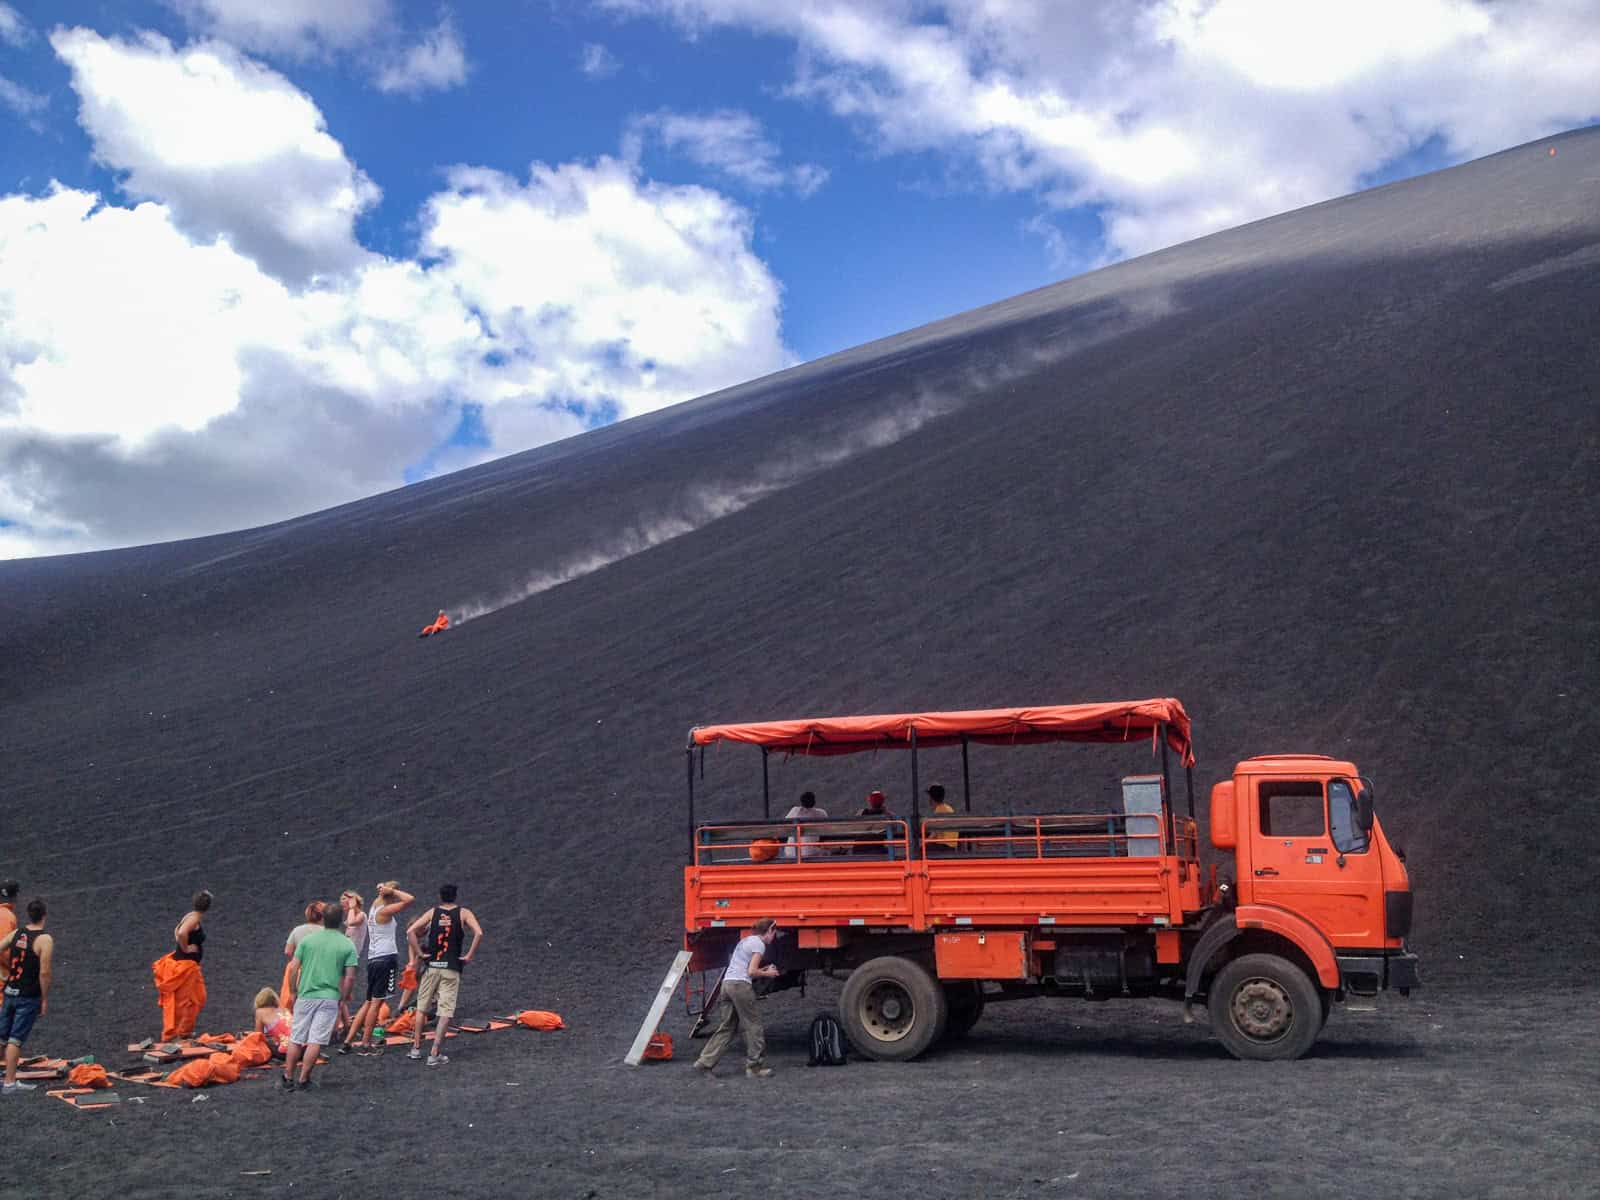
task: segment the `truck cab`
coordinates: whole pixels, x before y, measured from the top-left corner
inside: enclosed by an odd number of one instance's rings
[[[1364,996],[1392,987],[1406,994],[1416,983],[1416,958],[1406,950],[1412,911],[1410,883],[1402,857],[1389,842],[1375,812],[1373,788],[1353,763],[1318,755],[1265,755],[1239,762],[1231,779],[1216,783],[1211,794],[1210,837],[1213,848],[1233,854],[1235,876],[1231,887],[1237,925],[1248,928],[1294,925],[1298,943],[1314,947],[1311,957],[1325,983],[1329,958],[1337,969],[1337,989]]]

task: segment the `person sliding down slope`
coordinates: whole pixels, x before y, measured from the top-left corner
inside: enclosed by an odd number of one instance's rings
[[[435,620],[420,631],[419,637],[425,638],[449,628],[449,619],[445,611],[440,610]]]

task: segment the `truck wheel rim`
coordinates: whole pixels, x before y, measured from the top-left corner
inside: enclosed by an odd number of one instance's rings
[[[1293,1005],[1286,991],[1275,981],[1263,978],[1252,978],[1244,982],[1235,991],[1230,1005],[1235,1027],[1246,1036],[1254,1040],[1266,1042],[1279,1040],[1288,1033],[1293,1024]]]
[[[876,1040],[888,1042],[900,1040],[907,1036],[915,1024],[915,1009],[910,994],[899,984],[890,980],[879,980],[868,987],[862,997],[860,1013],[863,1025]]]

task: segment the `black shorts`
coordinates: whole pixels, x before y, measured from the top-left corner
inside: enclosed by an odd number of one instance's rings
[[[398,957],[394,955],[387,955],[369,961],[367,968],[367,1000],[385,1000],[397,993],[399,976]]]

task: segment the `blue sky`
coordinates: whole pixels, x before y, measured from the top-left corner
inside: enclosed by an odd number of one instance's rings
[[[0,308],[23,315],[0,342],[0,556],[71,551],[212,532],[310,511],[665,405],[1202,234],[1590,122],[1600,107],[1600,23],[1576,4],[1419,0],[1413,5],[1246,0],[948,0],[531,0],[444,5],[403,0],[164,0],[3,0],[0,16]]]

